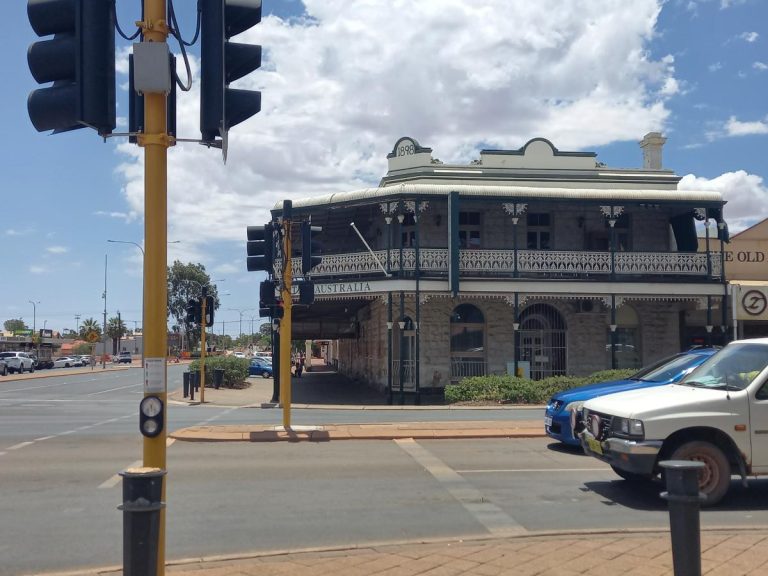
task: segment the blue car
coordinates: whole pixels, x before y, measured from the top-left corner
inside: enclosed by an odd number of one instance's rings
[[[273,376],[273,369],[272,364],[270,361],[263,358],[255,358],[250,362],[249,371],[249,376],[261,376],[264,378],[269,378]]]
[[[715,347],[698,347],[666,358],[639,371],[628,379],[597,383],[566,390],[555,394],[549,401],[546,408],[544,421],[546,434],[552,438],[569,445],[579,446],[579,440],[574,435],[574,429],[579,427],[576,417],[585,401],[596,397],[635,389],[659,386],[676,383],[720,349]]]

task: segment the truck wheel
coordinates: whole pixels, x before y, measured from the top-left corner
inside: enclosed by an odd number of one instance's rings
[[[643,475],[626,471],[615,466],[611,465],[612,470],[619,476],[623,479],[629,482],[648,482],[650,477]]]
[[[699,491],[706,495],[706,500],[702,503],[702,507],[710,507],[716,505],[724,496],[729,488],[731,473],[730,463],[720,448],[708,442],[702,441],[693,441],[684,444],[677,448],[671,456],[671,460],[689,460],[702,462],[706,465],[699,473]]]

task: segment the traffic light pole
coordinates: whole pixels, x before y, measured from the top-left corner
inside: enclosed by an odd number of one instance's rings
[[[144,297],[145,307],[143,320],[145,328],[144,383],[144,396],[158,396],[162,402],[162,410],[167,413],[167,366],[166,362],[167,336],[167,152],[168,147],[166,94],[146,92],[145,96],[145,133],[138,135],[138,142],[145,150],[145,230]],[[166,0],[143,0],[144,20],[141,24],[144,42],[167,42]],[[166,430],[164,425],[162,430],[156,437],[143,437],[143,467],[166,470]],[[158,576],[165,575],[165,508],[160,513],[160,526],[158,542],[157,567]],[[163,481],[162,501],[165,501],[166,485]]]
[[[284,315],[280,322],[280,398],[283,408],[283,426],[287,429],[291,427],[291,387],[292,383],[291,372],[291,341],[292,285],[291,232],[292,204],[291,200],[285,200],[283,204],[283,258],[281,296],[284,308]]]
[[[207,288],[203,286],[201,300],[201,340],[200,373],[200,402],[202,405],[205,401],[205,361],[207,348],[206,343],[206,315],[207,293]]]

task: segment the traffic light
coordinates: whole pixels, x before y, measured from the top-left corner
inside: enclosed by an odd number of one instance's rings
[[[206,313],[206,318],[205,322],[206,326],[213,326],[214,322],[214,312],[215,304],[213,296],[209,295],[206,298],[206,307],[205,305]]]
[[[199,300],[192,298],[188,300],[186,311],[186,324],[197,324],[201,322],[201,304]]]
[[[299,304],[304,305],[311,305],[314,301],[314,282],[305,280],[298,284],[299,288]]]
[[[313,235],[322,231],[322,228],[318,226],[312,226],[308,220],[301,223],[302,258],[301,269],[303,274],[309,273],[311,269],[318,265],[322,260],[321,256],[314,254],[320,252],[321,246],[317,241],[313,239]]]
[[[162,400],[157,396],[145,396],[140,403],[140,432],[146,437],[152,438],[157,436],[162,432],[164,424],[164,406]]]
[[[247,226],[247,271],[266,271],[271,274],[273,270],[274,248],[273,225],[270,223],[263,226]]]
[[[52,39],[35,42],[28,48],[27,59],[32,76],[40,84],[54,82],[52,86],[36,89],[29,95],[27,104],[30,120],[38,131],[52,130],[56,133],[87,127],[95,128],[100,135],[110,134],[116,126],[115,91],[115,25],[114,2],[86,0],[28,0],[27,10],[29,21],[35,33],[41,37],[53,35]]]
[[[261,95],[259,91],[228,88],[229,84],[261,67],[261,46],[231,42],[230,38],[251,28],[261,21],[261,0],[200,0],[201,20],[201,73],[200,128],[203,142],[211,145],[222,146],[226,156],[227,133],[230,128],[244,121],[259,112],[261,108]]]

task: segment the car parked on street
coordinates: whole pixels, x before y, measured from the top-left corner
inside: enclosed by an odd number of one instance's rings
[[[768,475],[768,337],[732,342],[707,360],[678,383],[651,389],[633,390],[591,399],[584,404],[581,417],[586,427],[578,434],[585,453],[606,462],[622,478],[632,481],[655,478],[661,474],[660,462],[668,460],[692,460],[705,464],[698,474],[698,490],[705,496],[702,506],[712,506],[722,499],[730,488],[732,475],[740,475],[744,484],[749,476]]]
[[[249,368],[249,376],[256,376],[260,375],[264,378],[269,378],[273,376],[273,367],[271,362],[265,359],[261,358],[255,358],[251,360]]]
[[[79,357],[69,356],[54,358],[53,365],[54,368],[67,368],[71,367],[82,366],[82,362]]]
[[[132,355],[130,352],[126,351],[121,351],[117,357],[117,363],[126,363],[131,364],[132,362]]]
[[[0,357],[5,361],[9,372],[15,372],[20,374],[26,371],[34,372],[35,368],[33,359],[27,352],[10,351],[12,352],[4,352],[0,353]]]
[[[639,371],[627,379],[596,383],[563,391],[552,396],[546,407],[544,421],[545,431],[548,436],[565,444],[579,446],[580,442],[577,435],[583,426],[579,419],[580,410],[586,401],[597,397],[629,390],[661,386],[678,382],[720,349],[719,347],[697,347],[665,358]]]

